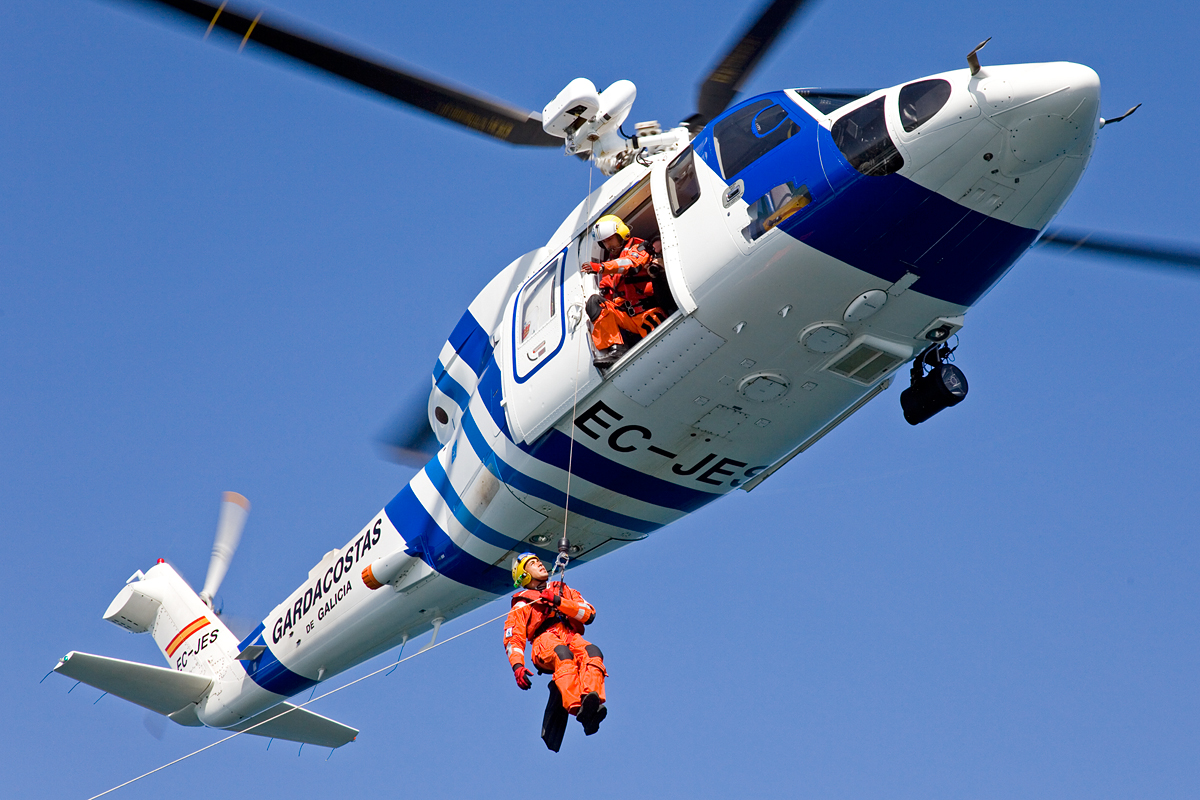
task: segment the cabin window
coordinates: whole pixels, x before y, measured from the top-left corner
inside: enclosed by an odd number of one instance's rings
[[[539,331],[556,316],[556,288],[558,272],[557,267],[559,262],[557,258],[541,272],[524,290],[520,308],[519,335],[519,343],[523,344],[529,338]]]
[[[903,159],[889,136],[885,119],[885,98],[881,97],[849,113],[835,122],[831,129],[832,139],[853,167],[864,175],[879,176],[894,173],[903,166]]]
[[[670,163],[667,169],[667,178],[668,192],[673,215],[677,218],[700,198],[700,184],[696,171],[693,147],[687,150]]]
[[[790,181],[773,188],[757,200],[749,204],[748,211],[751,223],[741,230],[748,243],[754,241],[812,202],[812,197],[807,185],[796,186],[795,182]]]
[[[899,91],[899,109],[904,132],[912,132],[936,115],[945,105],[951,95],[951,86],[949,82],[941,79],[931,79],[912,83],[905,86]]]
[[[783,107],[767,98],[748,105],[734,112],[716,124],[714,131],[717,155],[721,164],[723,176],[728,180],[800,130],[799,125],[789,117]]]

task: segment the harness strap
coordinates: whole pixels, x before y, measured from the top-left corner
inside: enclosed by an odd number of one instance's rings
[[[554,615],[546,618],[542,621],[529,638],[531,642],[555,625],[561,623],[570,628],[567,624],[567,618],[562,615],[561,612],[556,611]]]

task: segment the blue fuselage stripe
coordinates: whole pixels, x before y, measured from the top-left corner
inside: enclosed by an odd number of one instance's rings
[[[291,671],[281,663],[268,645],[263,654],[255,660],[241,662],[248,676],[260,687],[270,692],[286,697],[290,697],[317,684],[316,680],[310,679]],[[267,645],[263,634],[265,627],[261,622],[251,634],[239,644],[239,652],[251,644]]]
[[[436,386],[462,409],[466,409],[469,402],[470,396],[465,388],[449,374],[439,359],[436,363],[434,374]]]
[[[460,319],[450,336],[449,342],[459,356],[477,375],[481,373],[484,365],[492,352],[491,339],[478,323],[469,309]]]
[[[454,488],[438,457],[434,457],[424,468],[425,473],[458,522],[476,537],[487,543],[505,550],[511,550],[523,545],[521,539],[508,536],[490,527],[471,514]],[[556,554],[552,551],[525,545],[530,551],[535,552],[541,557],[553,559]]]
[[[512,441],[513,437],[508,427],[504,409],[501,405],[503,398],[500,370],[494,357],[487,361],[486,367],[480,376],[478,394],[494,424],[508,440]]]
[[[410,486],[406,486],[385,508],[385,513],[407,543],[410,551],[418,552],[428,565],[439,573],[459,583],[497,595],[504,593],[511,587],[511,575],[507,569],[498,568],[471,555],[456,544],[440,527],[421,503]]]
[[[809,186],[814,202],[780,224],[781,230],[830,256],[888,282],[896,282],[908,271],[920,277],[912,289],[928,296],[966,306],[972,305],[1000,279],[1033,242],[1039,232],[990,217],[960,204],[897,173],[883,176],[865,176],[852,167],[835,144],[829,130],[821,126],[781,91],[746,99],[733,106],[693,140],[694,151],[720,176],[721,168],[714,144],[714,125],[743,106],[768,97],[786,108],[801,130],[725,181],[730,184],[742,179],[746,201],[753,203],[768,190],[789,181]]]
[[[492,450],[469,412],[461,416],[463,428],[472,447],[480,459],[495,476],[514,489],[555,504],[561,508],[566,505],[567,495],[559,489],[523,474],[502,460]],[[621,514],[582,500],[577,497],[570,503],[572,511],[595,520],[629,531],[648,533],[658,530],[662,525]]]
[[[790,235],[831,256],[892,283],[910,272],[919,275],[914,291],[965,306],[972,306],[1015,262],[1033,242],[1038,232],[981,214],[897,174],[867,177],[850,168],[827,131],[821,128],[818,139],[827,174],[834,189],[834,200],[788,219],[780,226]]]
[[[540,461],[565,472],[570,464],[573,473],[610,491],[661,507],[690,513],[722,495],[685,487],[630,468],[596,453],[580,443],[576,446],[572,458],[570,437],[552,428],[531,444],[517,444],[521,450]],[[495,358],[489,358],[480,382],[481,398],[493,421],[511,442],[512,437],[507,426],[504,409],[500,405],[500,371]]]
[[[543,462],[566,471],[569,465],[575,475],[612,491],[652,504],[689,513],[698,509],[722,495],[693,489],[667,481],[615,462],[591,450],[581,442],[577,442],[572,457],[570,437],[556,429],[551,429],[531,445],[518,445],[522,450]]]

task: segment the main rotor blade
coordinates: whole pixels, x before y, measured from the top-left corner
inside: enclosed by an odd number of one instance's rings
[[[242,11],[223,3],[219,6],[197,0],[130,0],[154,6],[165,6],[193,17],[208,25],[207,35],[217,28],[239,37],[244,47],[248,41],[357,84],[453,123],[513,144],[552,147],[562,147],[562,140],[546,134],[542,128],[540,114],[519,109],[496,100],[357,55],[333,45],[264,21],[265,14]]]
[[[683,122],[695,133],[727,107],[779,35],[783,32],[800,7],[811,0],[773,0],[747,29],[710,73],[701,85],[697,102],[697,112]]]
[[[1200,269],[1200,249],[1184,247],[1171,243],[1155,240],[1113,236],[1084,231],[1055,228],[1046,230],[1037,245],[1067,252],[1079,252],[1146,262],[1154,266],[1165,268],[1193,270]]]

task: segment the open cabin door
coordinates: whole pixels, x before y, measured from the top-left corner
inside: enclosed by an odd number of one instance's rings
[[[620,217],[629,227],[633,236],[652,246],[662,238],[665,278],[654,281],[656,291],[646,302],[647,308],[659,307],[669,319],[642,340],[628,343],[632,350],[606,374],[614,377],[655,340],[682,319],[673,287],[682,285],[674,228],[656,201],[651,183],[665,184],[661,165],[603,208],[597,208],[564,248],[529,272],[509,305],[503,329],[509,338],[502,363],[507,416],[515,440],[532,443],[569,411],[577,396],[581,402],[603,379],[594,366],[590,326],[584,311],[586,299],[598,291],[596,275],[582,275],[579,268],[584,262],[605,260],[606,255],[589,233],[596,219],[609,213]],[[688,294],[684,314],[696,307]]]
[[[577,383],[580,398],[600,383],[600,375],[591,365],[590,334],[583,311],[585,296],[579,269],[578,238],[528,275],[508,308],[504,329],[509,339],[501,362],[507,415],[515,440],[530,443],[537,439],[568,411],[575,397]]]

